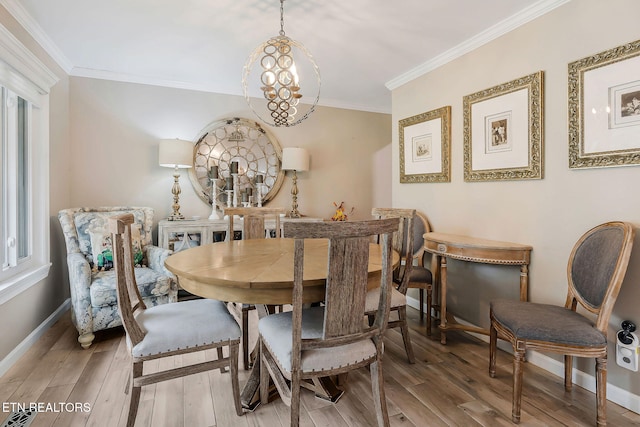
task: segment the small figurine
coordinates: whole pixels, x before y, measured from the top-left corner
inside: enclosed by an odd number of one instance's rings
[[[354,208],[352,208],[348,215],[346,214],[344,210],[344,202],[341,202],[338,206],[334,201],[333,204],[336,208],[336,212],[335,213],[330,220],[335,221],[344,221],[348,220],[348,216],[352,214],[354,210]]]

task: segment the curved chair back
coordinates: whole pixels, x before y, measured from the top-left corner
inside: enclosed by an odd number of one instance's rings
[[[633,227],[629,223],[621,222],[609,222],[595,227],[583,235],[575,245],[570,255],[567,269],[569,286],[566,304],[567,308],[575,309],[578,302],[587,310],[598,315],[595,327],[606,334],[608,321],[627,269],[632,247],[634,235]]]

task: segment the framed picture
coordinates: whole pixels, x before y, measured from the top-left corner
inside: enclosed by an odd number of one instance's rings
[[[585,168],[635,165],[640,164],[640,40],[581,59],[569,64],[568,71],[569,125],[569,168]]]
[[[463,97],[464,148],[464,180],[468,182],[479,181],[504,180],[541,179],[543,175],[543,70],[536,73]]]
[[[438,109],[400,120],[399,127],[400,183],[450,182],[450,149],[451,127],[451,106],[446,106]]]

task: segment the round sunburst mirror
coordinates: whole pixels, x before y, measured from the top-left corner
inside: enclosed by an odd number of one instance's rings
[[[253,195],[260,191],[262,203],[266,203],[276,195],[283,183],[284,173],[281,169],[282,148],[276,138],[272,135],[257,122],[241,118],[230,118],[215,121],[204,128],[197,137],[194,152],[193,168],[189,169],[189,176],[193,186],[202,201],[210,205],[215,193],[217,206],[221,209],[227,205],[228,194],[225,190],[226,179],[231,177],[232,163],[237,162],[237,187],[239,192],[251,188]],[[212,167],[217,167],[218,177],[217,181],[218,191],[213,191],[210,173]]]

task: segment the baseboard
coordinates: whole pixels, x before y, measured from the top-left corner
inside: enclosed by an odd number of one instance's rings
[[[67,299],[44,321],[33,331],[0,362],[0,376],[4,375],[35,342],[70,308],[70,299]]]
[[[634,394],[617,386],[607,383],[607,399],[623,407],[636,413],[640,413],[640,396]],[[564,378],[564,363],[541,353],[531,351],[527,353],[527,361],[532,364],[545,370],[561,378]],[[572,375],[572,380],[574,384],[594,393],[596,384],[595,377],[574,368]],[[411,297],[407,297],[407,305],[415,309],[419,309],[419,300]],[[498,343],[498,347],[511,353],[512,351],[511,346],[507,343],[503,341]],[[489,337],[481,334],[469,333],[482,341],[489,342]],[[470,325],[470,323],[460,319],[456,319],[459,323]],[[426,313],[426,304],[423,309]]]

